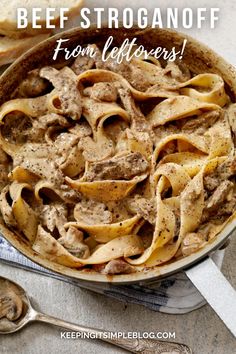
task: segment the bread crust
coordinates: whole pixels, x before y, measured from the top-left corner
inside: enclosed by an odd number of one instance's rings
[[[26,0],[23,2],[19,0],[13,0],[9,6],[9,0],[1,0],[0,24],[0,35],[7,36],[11,38],[23,38],[27,36],[36,36],[42,34],[51,33],[53,29],[46,29],[46,19],[39,20],[36,24],[40,24],[42,28],[33,29],[31,19],[31,9],[34,7],[40,7],[44,9],[47,7],[56,8],[55,17],[50,23],[58,26],[60,21],[59,14],[59,7],[66,7],[70,9],[65,15],[69,17],[77,16],[83,3],[83,0],[69,0],[65,1],[59,0],[43,0],[39,1],[31,0]],[[17,26],[16,9],[19,7],[24,7],[28,9],[29,16],[28,20],[28,24],[27,28],[22,29],[18,29]],[[45,14],[42,10],[42,16]],[[8,7],[11,6],[11,8]]]
[[[22,39],[16,39],[5,37],[0,37],[0,66],[3,65],[11,63],[15,60],[22,54],[35,45],[49,37],[49,34],[41,34],[39,35]]]

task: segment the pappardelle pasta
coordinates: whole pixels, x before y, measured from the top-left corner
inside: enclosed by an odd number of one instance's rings
[[[213,239],[235,215],[236,199],[235,179],[236,165],[235,153],[236,109],[226,92],[223,79],[218,74],[208,73],[194,75],[183,62],[160,63],[154,57],[134,59],[130,62],[123,61],[119,66],[112,58],[103,63],[99,48],[93,45],[97,56],[93,58],[79,56],[70,66],[58,67],[44,67],[30,72],[20,84],[10,100],[0,107],[0,152],[1,184],[0,207],[4,223],[12,230],[30,243],[33,250],[49,260],[70,267],[86,271],[90,269],[107,274],[122,274],[140,271],[144,268],[158,266],[196,252]]]

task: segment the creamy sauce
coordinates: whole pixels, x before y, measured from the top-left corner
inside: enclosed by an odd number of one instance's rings
[[[210,72],[193,76],[183,63],[162,63],[153,58],[124,61],[119,65],[111,57],[103,63],[100,49],[93,45],[96,55],[92,61],[78,57],[72,66],[60,69],[45,67],[30,74],[20,86],[16,98],[4,103],[0,108],[0,144],[0,170],[3,187],[0,192],[0,208],[5,224],[25,237],[34,251],[53,262],[75,268],[88,267],[111,275],[131,272],[154,267],[176,259],[176,255],[186,256],[197,251],[218,234],[236,213],[236,174],[235,121],[236,104],[232,104],[225,90],[223,78]],[[5,286],[1,301],[0,318],[16,321],[23,309],[19,296]]]

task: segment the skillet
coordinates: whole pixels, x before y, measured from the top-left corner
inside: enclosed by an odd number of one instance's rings
[[[149,29],[141,30],[136,27],[129,29],[110,29],[105,26],[101,29],[91,28],[87,30],[76,28],[56,35],[37,45],[22,56],[4,72],[0,79],[0,105],[10,99],[11,95],[22,79],[26,77],[28,71],[48,65],[61,65],[66,64],[63,54],[59,53],[56,63],[53,59],[57,39],[68,39],[65,46],[71,51],[78,45],[85,45],[95,43],[102,48],[109,36],[114,36],[114,46],[120,46],[125,38],[137,38],[137,43],[144,45],[147,50],[160,46],[169,50],[175,45],[177,51],[181,50],[184,39],[187,39],[187,43],[182,61],[187,64],[190,70],[196,74],[209,72],[218,74],[224,79],[227,92],[231,98],[232,102],[236,102],[236,70],[222,58],[207,47],[187,35],[164,29]],[[156,282],[162,278],[183,270],[230,330],[235,337],[236,335],[236,292],[224,277],[210,257],[214,252],[225,244],[236,228],[236,219],[231,220],[217,236],[202,249],[191,255],[171,263],[130,274],[110,276],[101,274],[91,270],[76,270],[51,262],[32,250],[28,241],[8,229],[0,216],[0,231],[8,242],[24,255],[36,263],[50,270],[65,276],[75,279],[81,283],[93,282],[100,283],[108,282],[119,285],[136,284],[146,284]]]

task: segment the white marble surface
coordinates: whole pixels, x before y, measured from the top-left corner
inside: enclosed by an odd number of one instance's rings
[[[187,315],[174,316],[156,313],[136,305],[128,305],[79,289],[59,281],[8,266],[0,264],[0,275],[8,277],[20,283],[30,294],[35,301],[37,306],[43,311],[59,317],[86,325],[112,330],[134,331],[176,331],[176,341],[186,343],[192,347],[194,354],[236,354],[236,341],[208,305],[203,308]],[[236,27],[236,1],[232,0],[200,0],[196,1],[182,0],[137,1],[129,0],[99,0],[87,0],[84,5],[94,7],[116,6],[143,7],[153,8],[153,6],[166,7],[217,7],[221,9],[220,15],[221,19],[215,30],[187,30],[185,31],[208,45],[227,59],[232,64],[236,65],[236,47],[235,43]],[[16,334],[7,336],[0,336],[0,353],[5,354],[68,354],[72,353],[89,354],[97,353],[109,354],[122,353],[123,351],[93,341],[69,340],[60,339],[60,330],[41,324],[34,324]],[[236,277],[235,273],[236,265],[236,239],[234,238],[227,250],[224,266],[224,273],[236,289]]]

